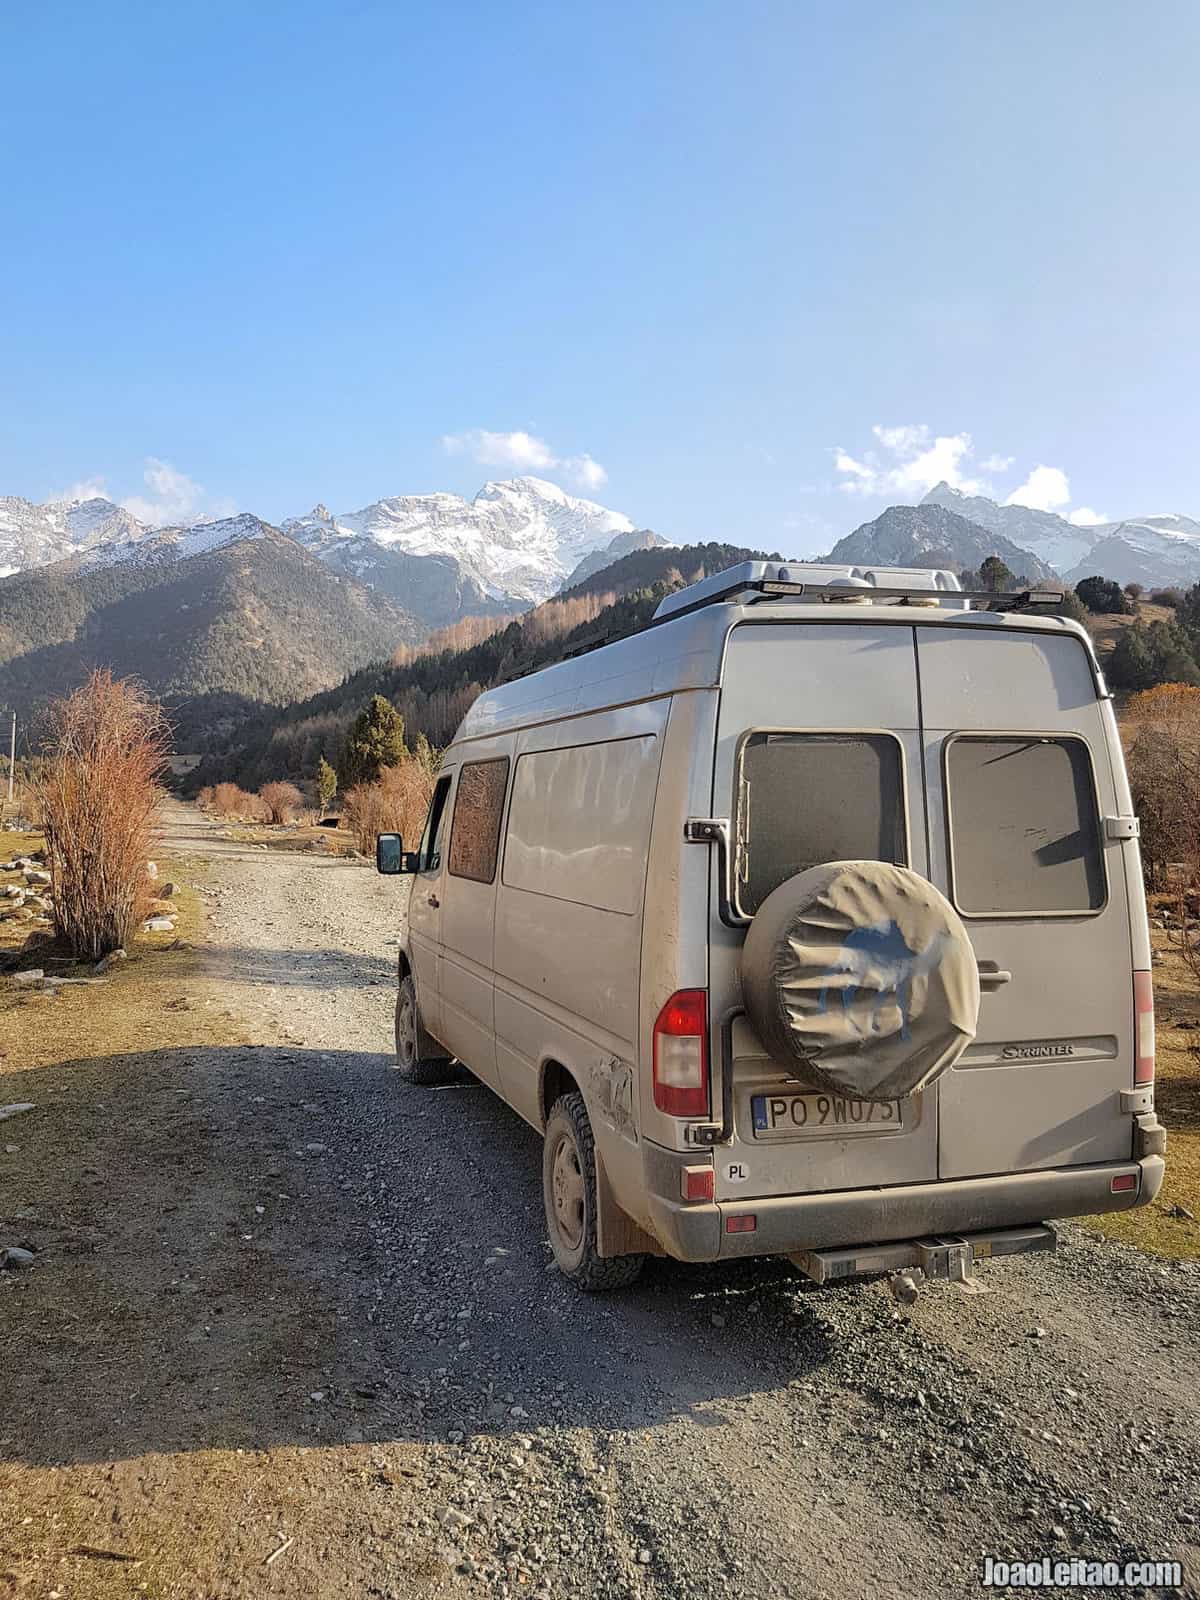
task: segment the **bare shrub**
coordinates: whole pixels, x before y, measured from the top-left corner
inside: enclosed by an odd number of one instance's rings
[[[129,942],[153,895],[146,868],[160,793],[159,780],[167,764],[168,732],[159,707],[132,680],[114,680],[110,671],[98,671],[75,693],[52,704],[48,712],[47,761],[36,783],[47,847],[57,930],[75,955],[92,961]]]
[[[399,832],[410,849],[415,847],[424,825],[436,775],[426,761],[409,756],[393,767],[385,769],[377,782],[352,788],[344,798],[342,816],[354,836],[357,849],[366,854],[373,853],[377,834],[385,832]]]
[[[198,792],[196,799],[197,804],[202,810],[207,811],[213,809],[213,801],[214,791],[213,786],[204,786]]]
[[[1128,770],[1135,811],[1140,818],[1142,851],[1149,887],[1158,888],[1166,883],[1170,867],[1178,867],[1189,884],[1200,880],[1200,688],[1181,684],[1164,684],[1131,696],[1127,706],[1124,731],[1128,747]]]
[[[267,808],[258,796],[249,793],[234,783],[222,782],[214,787],[212,799],[212,809],[220,816],[245,820],[266,820]]]
[[[283,824],[291,821],[297,810],[304,805],[304,797],[294,784],[284,781],[276,781],[264,785],[259,789],[257,797],[267,811],[267,819],[273,824]]]

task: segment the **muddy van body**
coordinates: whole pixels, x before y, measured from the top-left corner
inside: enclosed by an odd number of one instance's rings
[[[544,1186],[550,1238],[561,1269],[587,1289],[629,1282],[647,1252],[692,1261],[786,1253],[818,1279],[905,1266],[962,1277],[974,1256],[1050,1246],[1046,1220],[1144,1205],[1162,1184],[1164,1135],[1154,1115],[1150,953],[1137,834],[1111,703],[1084,630],[1011,597],[1002,611],[964,597],[951,573],[748,563],[669,596],[647,630],[481,695],[447,750],[420,847],[381,837],[379,868],[411,875],[397,1010],[397,1066],[413,1081],[432,1081],[456,1058],[545,1135]]]

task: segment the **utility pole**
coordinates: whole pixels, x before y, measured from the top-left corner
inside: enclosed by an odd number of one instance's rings
[[[15,753],[16,729],[17,717],[15,709],[12,713],[10,744],[10,760],[8,776],[8,806],[12,807],[14,791]]]

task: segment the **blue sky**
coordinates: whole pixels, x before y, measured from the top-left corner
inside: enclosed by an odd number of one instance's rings
[[[457,489],[527,469],[587,493],[676,539],[723,537],[810,554],[895,499],[917,500],[932,472],[1081,516],[1200,510],[1197,422],[1200,243],[1200,9],[1192,0],[813,4],[451,4],[205,3],[46,4],[6,11],[0,159],[6,242],[0,257],[0,491],[40,500],[89,483],[147,513],[170,516],[245,507],[275,521],[322,500],[340,512],[387,494]]]

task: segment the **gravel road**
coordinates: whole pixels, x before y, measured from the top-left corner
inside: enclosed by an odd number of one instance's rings
[[[426,1482],[410,1530],[446,1563],[436,1592],[550,1596],[792,1596],[967,1595],[978,1591],[983,1558],[1181,1559],[1185,1594],[1200,1594],[1200,1270],[1154,1260],[1067,1226],[1057,1255],[989,1265],[978,1295],[938,1286],[901,1314],[879,1282],[816,1290],[771,1261],[719,1268],[653,1262],[637,1288],[612,1297],[581,1297],[553,1271],[542,1220],[538,1136],[473,1080],[431,1091],[404,1086],[389,1069],[396,948],[404,889],[360,864],[221,845],[194,812],[172,814],[170,845],[207,858],[214,961],[230,1004],[286,1073],[303,1069],[306,1104],[284,1136],[316,1142],[329,1204],[312,1203],[311,1243],[340,1265],[333,1288],[339,1321],[353,1331],[357,1369],[382,1372],[371,1439],[403,1438],[421,1449]],[[328,1592],[410,1595],[412,1587],[397,1585]]]

